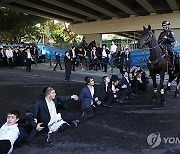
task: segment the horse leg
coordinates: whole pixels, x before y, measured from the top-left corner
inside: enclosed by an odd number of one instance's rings
[[[166,102],[164,94],[164,88],[163,90],[164,84],[163,86],[164,82],[164,77],[165,75],[163,71],[160,75],[160,96],[161,102],[161,106],[163,106],[167,103]]]
[[[151,79],[152,77],[153,83],[154,93],[152,99],[152,103],[156,103],[157,101],[157,89],[156,76],[155,74],[151,74]]]
[[[180,74],[177,76],[177,79],[176,84],[177,82],[175,94],[174,96],[176,97],[179,97],[179,92],[180,94],[179,90],[179,86]]]
[[[168,94],[171,89],[171,82],[176,78],[172,72],[169,73],[169,78],[166,89],[165,90],[166,94],[167,92]]]

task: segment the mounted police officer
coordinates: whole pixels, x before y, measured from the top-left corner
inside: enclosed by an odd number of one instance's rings
[[[169,29],[170,23],[169,21],[163,21],[162,24],[163,30],[160,34],[158,40],[158,41],[161,46],[163,50],[163,51],[167,51],[169,56],[170,56],[170,62],[169,69],[172,70],[173,68],[173,49],[175,44],[175,40],[173,31]]]

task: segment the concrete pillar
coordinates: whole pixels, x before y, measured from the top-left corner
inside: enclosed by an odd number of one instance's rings
[[[94,40],[97,41],[95,42],[101,46],[102,42],[102,34],[85,34],[82,36],[84,36],[86,41],[88,44]]]

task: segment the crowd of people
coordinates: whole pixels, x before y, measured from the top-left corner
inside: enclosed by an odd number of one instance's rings
[[[19,120],[19,110],[13,110],[7,114],[7,120],[5,124],[0,128],[0,153],[4,154],[11,153],[13,149],[13,145],[16,144],[17,145],[22,142],[31,142],[40,131],[44,131],[48,134],[47,138],[47,142],[49,141],[51,133],[64,131],[70,127],[77,127],[81,123],[98,115],[108,112],[108,108],[112,108],[115,103],[123,104],[123,101],[126,100],[131,99],[131,97],[136,97],[146,92],[147,79],[144,73],[140,68],[135,67],[131,69],[131,74],[124,70],[122,80],[117,75],[107,76],[102,76],[102,83],[96,86],[93,78],[89,76],[85,77],[85,81],[86,85],[81,91],[79,95],[63,96],[56,96],[56,92],[54,88],[50,87],[45,87],[42,92],[42,94],[35,98],[35,99],[26,112],[25,118]],[[71,100],[78,101],[81,103],[81,115],[69,111],[66,107],[67,103]]]
[[[34,46],[10,46],[6,45],[8,46],[0,46],[0,67],[3,67],[8,66],[10,70],[17,66],[26,66],[27,71],[31,72],[31,67],[32,61],[33,61],[37,62],[38,52],[37,48]]]
[[[109,64],[109,66],[119,68],[121,73],[122,73],[123,69],[121,68],[125,67],[125,68],[128,72],[131,66],[132,59],[130,51],[128,48],[125,48],[125,50],[122,50],[115,45],[113,41],[112,42],[111,49],[107,48],[106,44],[102,44],[102,47],[96,44],[89,46],[82,45],[78,47],[72,46],[72,47],[69,51],[69,52],[71,59],[72,71],[75,71],[75,67],[76,63],[79,63],[82,70],[83,70],[86,68],[87,70],[91,70],[92,69],[96,71],[99,70],[103,70],[103,72],[107,72],[107,68]]]

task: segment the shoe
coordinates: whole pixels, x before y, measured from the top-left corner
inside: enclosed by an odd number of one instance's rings
[[[63,81],[68,82],[69,80],[64,79],[66,80]]]
[[[76,121],[72,121],[70,124],[71,126],[77,128],[78,125]]]
[[[120,104],[122,104],[123,103],[121,99],[117,99],[116,102]]]
[[[103,106],[110,108],[112,108],[112,106],[111,105],[103,104]]]
[[[59,70],[63,70],[65,69],[61,69]]]
[[[54,68],[53,71],[56,71]]]

